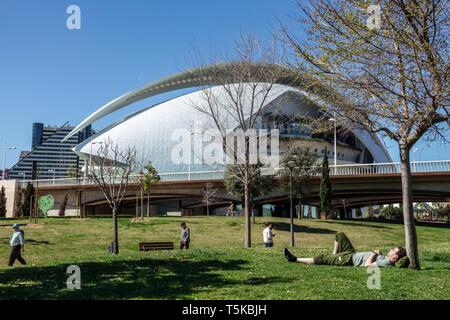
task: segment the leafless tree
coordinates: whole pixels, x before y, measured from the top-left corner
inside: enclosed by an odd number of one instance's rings
[[[284,43],[292,49],[296,58],[290,65],[308,80],[310,91],[316,93],[328,113],[336,112],[338,121],[364,129],[374,134],[381,134],[397,143],[400,154],[406,248],[412,267],[419,269],[417,238],[413,216],[411,171],[410,166],[410,150],[420,138],[432,140],[438,137],[445,139],[450,125],[448,76],[449,72],[449,0],[378,0],[376,4],[363,0],[310,0],[297,2],[301,14],[292,20],[294,27],[300,26],[302,33],[297,33],[282,23]]]
[[[207,182],[203,190],[203,197],[202,201],[207,207],[207,216],[209,216],[209,205],[214,202],[217,201],[217,191],[219,191],[215,188],[213,188],[213,186],[211,182]]]
[[[61,202],[58,214],[58,216],[65,216],[66,207],[67,207],[68,198],[68,194],[65,194],[63,201]]]
[[[242,181],[244,188],[245,230],[245,247],[251,247],[250,197],[249,193],[251,181],[251,165],[257,161],[251,150],[251,135],[258,126],[261,119],[263,108],[275,93],[276,83],[285,76],[286,69],[279,65],[281,54],[278,54],[275,42],[263,47],[259,39],[248,33],[242,33],[240,40],[236,42],[233,52],[230,56],[223,58],[214,57],[209,65],[205,68],[206,64],[200,54],[196,53],[195,58],[195,67],[201,70],[200,79],[202,86],[200,102],[195,101],[191,103],[195,110],[210,120],[210,125],[216,130],[218,139],[223,146],[226,157],[233,160],[237,167],[236,178]],[[241,145],[226,143],[228,137],[233,135],[240,136],[244,141]],[[215,89],[212,84],[220,86]]]
[[[131,147],[121,150],[118,145],[109,138],[107,138],[100,145],[95,157],[93,157],[93,163],[95,167],[90,170],[89,174],[93,179],[105,197],[112,210],[113,218],[114,237],[113,248],[113,253],[118,255],[119,251],[118,233],[117,218],[120,205],[129,185],[131,173],[135,170],[136,164],[136,152],[135,148]]]

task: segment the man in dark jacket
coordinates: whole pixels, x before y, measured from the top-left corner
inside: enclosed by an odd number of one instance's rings
[[[185,246],[187,250],[188,248],[189,250],[190,236],[190,229],[187,227],[185,222],[182,222],[181,225],[182,230],[181,232],[180,245],[180,249],[183,249]]]

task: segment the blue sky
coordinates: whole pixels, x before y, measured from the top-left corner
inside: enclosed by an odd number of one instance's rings
[[[194,43],[206,57],[213,47],[220,51],[230,49],[242,30],[247,29],[263,37],[267,37],[277,24],[276,16],[285,20],[287,15],[298,12],[293,0],[243,0],[211,1],[202,0],[180,1],[133,0],[125,1],[87,0],[83,1],[47,0],[32,1],[2,0],[0,4],[0,70],[1,114],[0,137],[2,159],[5,142],[18,148],[8,152],[7,167],[11,166],[17,161],[20,150],[29,150],[31,142],[31,127],[33,122],[42,122],[46,125],[61,125],[68,120],[74,126],[101,106],[122,94],[160,78],[182,70],[189,66],[189,57]],[[145,100],[125,108],[95,123],[93,128],[101,129],[109,123],[141,108],[178,95],[179,91]],[[415,153],[416,160],[450,159],[450,148],[442,143],[419,143],[419,151]],[[81,8],[81,30],[69,30],[66,26],[66,8],[73,3]],[[388,149],[394,161],[398,161],[398,153],[395,146],[389,144]]]

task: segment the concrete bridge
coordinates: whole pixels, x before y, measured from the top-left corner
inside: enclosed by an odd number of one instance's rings
[[[144,195],[143,215],[156,215],[160,214],[177,215],[198,215],[206,213],[205,206],[202,202],[205,184],[210,181],[217,190],[218,200],[211,207],[214,214],[224,214],[231,201],[237,204],[242,200],[229,195],[225,190],[222,179],[224,171],[204,171],[198,172],[164,173],[160,174],[162,181],[154,185],[150,196]],[[352,208],[401,202],[402,197],[400,171],[400,163],[383,163],[379,164],[357,164],[330,166],[330,177],[333,193],[332,207],[337,208]],[[110,214],[111,211],[103,195],[93,181],[83,178],[79,179],[68,179],[25,181],[5,181],[8,191],[7,195],[8,201],[7,216],[12,217],[15,196],[19,188],[23,190],[27,183],[31,182],[38,191],[38,197],[45,195],[52,195],[55,200],[54,208],[47,213],[51,215],[57,215],[62,201],[67,194],[68,198],[66,215],[75,215]],[[445,202],[450,201],[450,159],[441,161],[432,161],[412,162],[411,167],[413,182],[413,202]],[[288,214],[289,196],[280,192],[278,187],[268,196],[255,201],[255,215],[262,215],[263,205],[269,204],[282,208],[274,214],[284,216]],[[120,212],[134,215],[141,210],[140,190],[138,182],[131,182],[124,198]],[[312,195],[306,203],[311,206],[319,206],[319,195],[320,175],[312,177],[311,182],[313,189]],[[131,181],[137,181],[137,177],[133,176]]]

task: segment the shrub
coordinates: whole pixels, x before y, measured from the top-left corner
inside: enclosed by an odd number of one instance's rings
[[[385,217],[387,219],[391,220],[395,220],[399,221],[403,220],[403,213],[401,208],[394,207],[391,205],[389,205],[389,206],[381,208],[379,212],[380,212],[380,215]]]
[[[4,186],[2,186],[0,190],[0,217],[5,217],[6,215],[6,203],[7,199],[6,198],[6,194]]]

